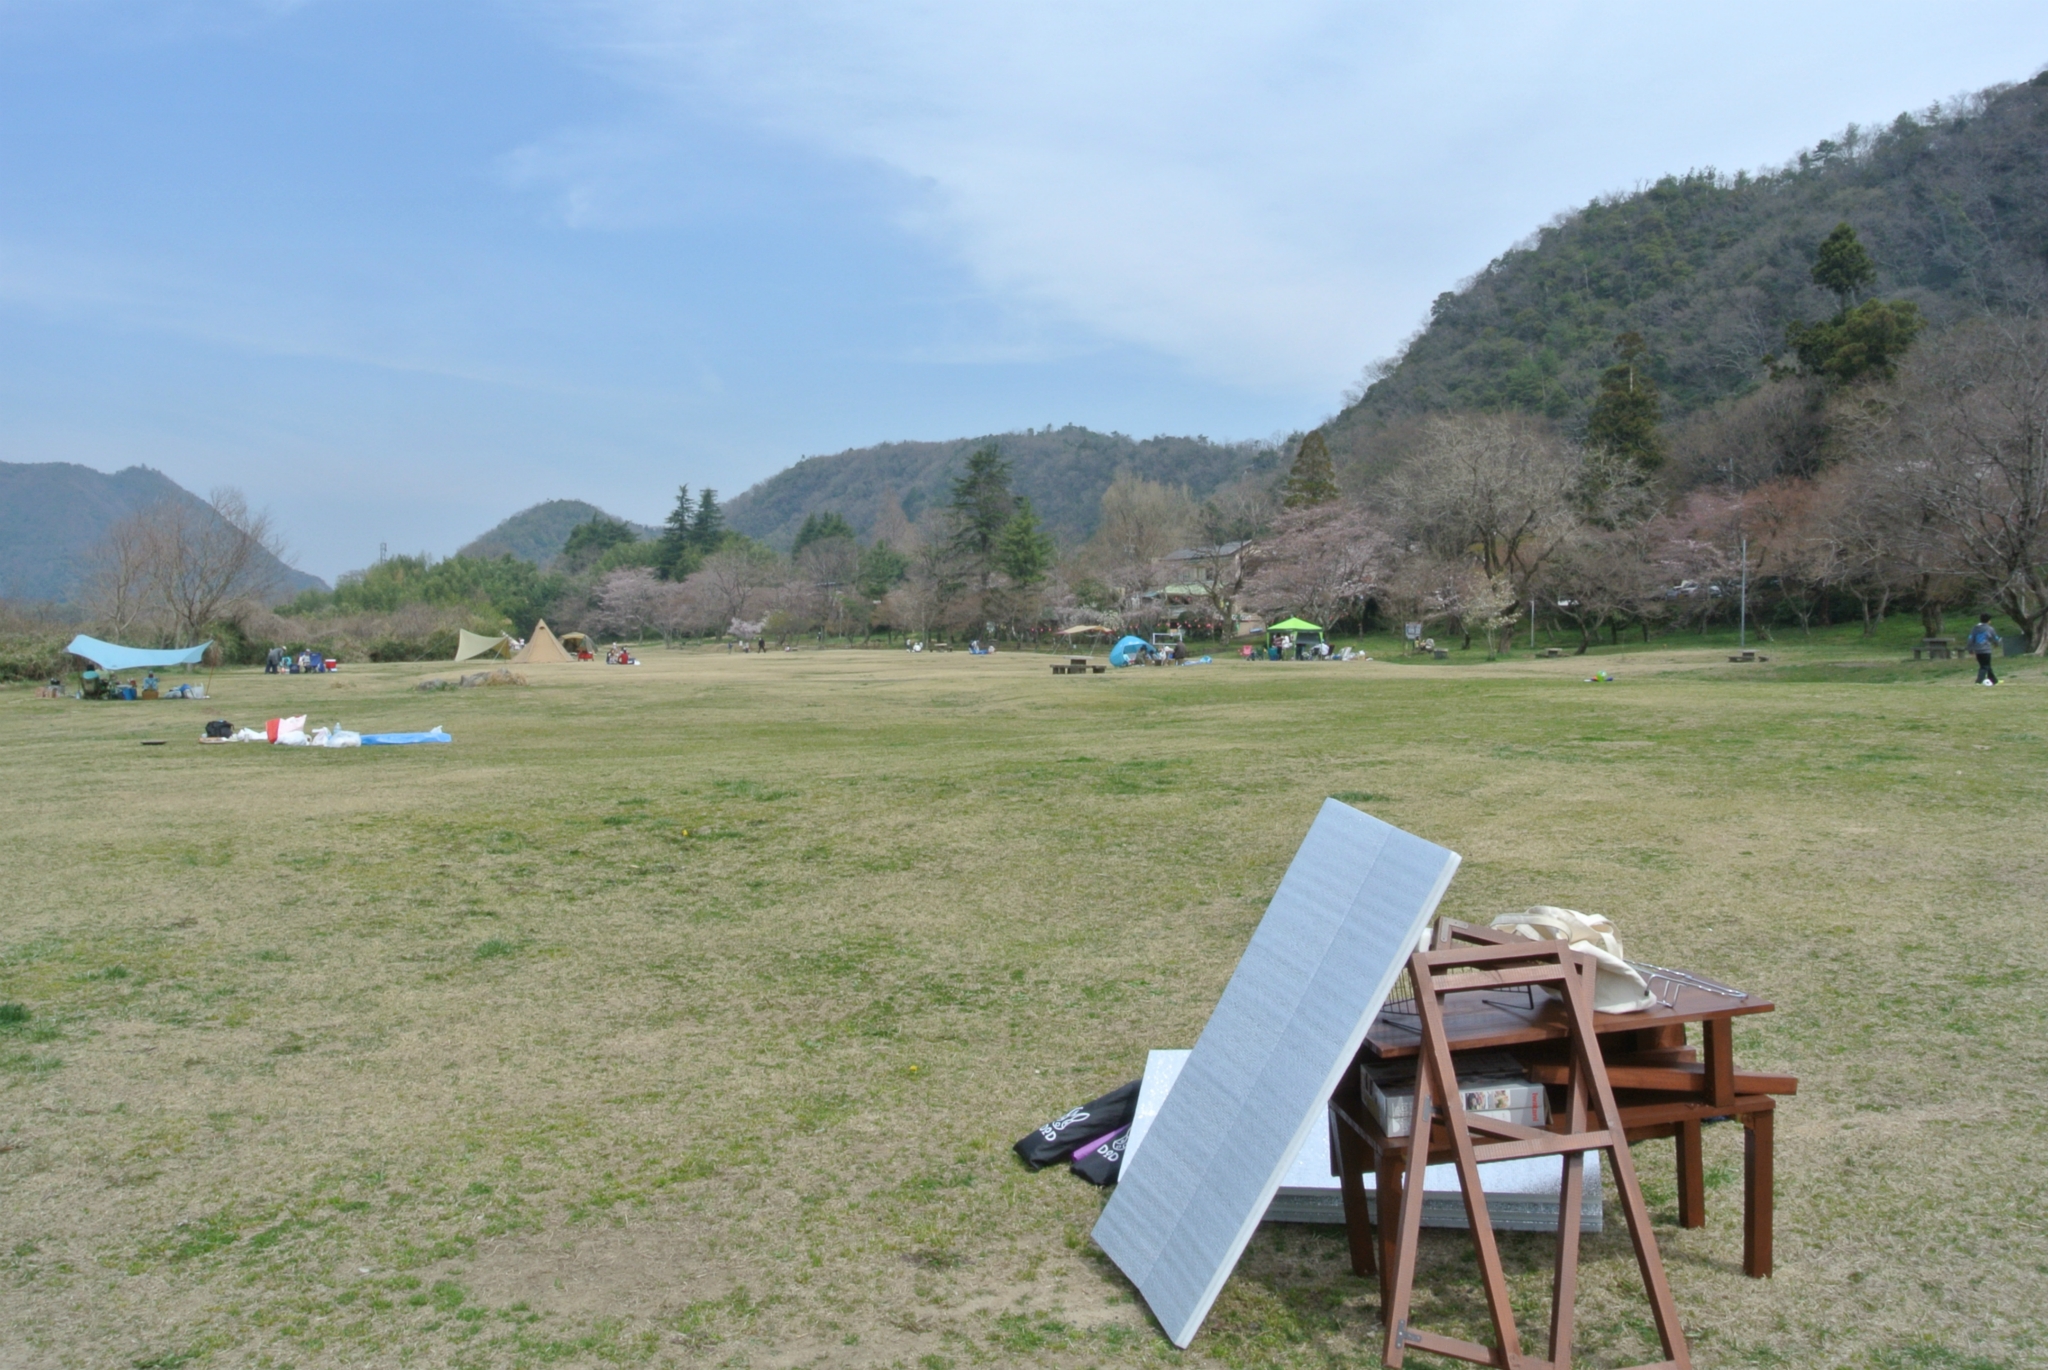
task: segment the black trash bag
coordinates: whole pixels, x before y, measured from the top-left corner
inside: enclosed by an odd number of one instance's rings
[[[234,730],[233,726],[229,721],[222,719],[210,721],[205,725],[204,735],[208,738],[224,739],[232,737]]]
[[[1103,1138],[1075,1159],[1071,1165],[1072,1171],[1094,1185],[1105,1186],[1116,1183],[1130,1135],[1128,1127],[1124,1127],[1109,1136]]]
[[[1082,1143],[1128,1125],[1133,1118],[1141,1081],[1134,1080],[1041,1126],[1014,1144],[1014,1151],[1034,1169],[1071,1159],[1073,1153]]]

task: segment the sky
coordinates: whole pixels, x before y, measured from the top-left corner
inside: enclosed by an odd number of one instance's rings
[[[732,495],[801,457],[889,440],[950,438],[1072,422],[1107,431],[1267,439],[1326,419],[1369,362],[1396,353],[1435,298],[1561,211],[1676,171],[1772,167],[1842,128],[2034,73],[2048,58],[2048,6],[2034,3],[1408,4],[1361,3],[816,3],[788,0],[0,0],[0,460],[154,466],[197,493],[230,484],[270,511],[301,567],[330,579],[389,550],[443,555],[528,503],[565,496],[659,523],[682,482]]]

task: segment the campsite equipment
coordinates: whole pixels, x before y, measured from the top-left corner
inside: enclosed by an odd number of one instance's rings
[[[1091,1138],[1100,1138],[1112,1131],[1128,1125],[1134,1112],[1140,1081],[1134,1080],[1082,1105],[1039,1127],[1013,1145],[1013,1149],[1033,1170],[1069,1158],[1077,1144]]]
[[[360,745],[364,747],[427,744],[446,744],[452,742],[452,737],[438,725],[424,732],[399,732],[361,735]]]
[[[1414,1135],[1410,1140],[1397,1224],[1381,1222],[1381,1234],[1397,1226],[1390,1253],[1391,1277],[1382,1281],[1383,1362],[1399,1368],[1409,1347],[1493,1367],[1526,1363],[1478,1170],[1480,1160],[1534,1156],[1561,1156],[1565,1210],[1576,1206],[1585,1152],[1597,1149],[1608,1155],[1663,1353],[1653,1370],[1690,1370],[1688,1348],[1634,1169],[1629,1144],[1595,1029],[1592,987],[1598,963],[1563,940],[1536,942],[1485,935],[1469,939],[1453,924],[1450,946],[1412,953],[1408,966],[1421,1021]],[[1560,1126],[1547,1130],[1474,1116],[1466,1109],[1445,1024],[1446,997],[1536,985],[1551,987],[1563,1000],[1568,1055],[1562,1069],[1566,1100]],[[1438,1114],[1461,1180],[1496,1343],[1488,1346],[1418,1330],[1407,1323],[1418,1254],[1424,1172],[1438,1134]],[[1559,1223],[1548,1359],[1553,1366],[1571,1364],[1579,1240],[1577,1222]],[[1379,1188],[1383,1199],[1395,1192],[1383,1168]]]
[[[1151,659],[1154,651],[1145,640],[1133,635],[1127,635],[1114,644],[1110,653],[1110,665],[1117,667],[1130,666],[1136,659]]]
[[[1075,1155],[1070,1167],[1073,1172],[1097,1186],[1104,1186],[1116,1183],[1129,1138],[1128,1128],[1123,1126],[1110,1135],[1098,1139]]]
[[[222,740],[232,737],[234,730],[233,725],[227,720],[221,719],[210,721],[205,725],[204,734],[205,738]]]
[[[1774,1096],[1796,1094],[1796,1077],[1737,1071],[1733,1059],[1732,1019],[1773,1009],[1763,998],[1716,984],[1711,991],[1673,981],[1650,1009],[1622,1016],[1593,1011],[1604,1069],[1613,1087],[1626,1091],[1619,1119],[1629,1141],[1675,1138],[1679,1226],[1705,1226],[1705,1188],[1700,1129],[1705,1122],[1734,1117],[1744,1125],[1744,1272],[1753,1277],[1769,1276],[1772,1265]],[[1381,1277],[1383,1300],[1394,1253],[1391,1220],[1377,1235],[1364,1178],[1375,1177],[1377,1193],[1398,1195],[1411,1138],[1387,1138],[1363,1107],[1354,1076],[1331,1098],[1354,1273]],[[1510,1049],[1539,1084],[1567,1085],[1569,1061],[1559,1054],[1569,1035],[1565,1006],[1556,998],[1480,986],[1441,1019],[1452,1052]],[[1368,1032],[1363,1060],[1385,1061],[1417,1058],[1423,1027],[1419,993],[1400,1014],[1391,1003]],[[1561,942],[1530,943],[1497,930],[1444,922],[1438,939],[1521,949],[1570,946]],[[1431,1165],[1454,1159],[1441,1132],[1431,1139]],[[1703,1052],[1686,1047],[1686,1024],[1700,1023]]]
[[[452,660],[458,662],[485,655],[494,655],[508,660],[512,655],[512,641],[509,635],[500,633],[494,636],[473,633],[466,630],[458,630],[458,647]]]
[[[531,637],[524,648],[511,658],[515,664],[567,663],[574,660],[542,619],[536,623]]]
[[[1461,858],[1333,799],[1325,801],[1146,1137],[1142,1154],[1125,1171],[1091,1235],[1140,1291],[1173,1344],[1185,1348],[1195,1334],[1310,1133],[1327,1127],[1328,1101],[1352,1068],[1362,1042],[1410,950],[1417,945]]]
[[[74,637],[65,649],[67,653],[93,663],[105,673],[160,667],[201,664],[208,648],[212,646],[212,638],[194,647],[171,649],[134,648],[107,642],[80,634]]]
[[[1347,1221],[1342,1182],[1335,1159],[1335,1112],[1326,1128],[1312,1130],[1267,1207],[1262,1221],[1341,1225]],[[1561,1183],[1557,1165],[1545,1160],[1507,1160],[1483,1164],[1480,1171],[1494,1230],[1555,1232],[1558,1224]],[[1146,1134],[1190,1053],[1185,1050],[1152,1050],[1149,1055],[1123,1161],[1126,1167],[1134,1163]],[[1422,1226],[1463,1229],[1468,1221],[1456,1168],[1447,1164],[1434,1164],[1426,1172]],[[1601,1232],[1604,1218],[1598,1157],[1587,1154],[1579,1213],[1581,1232]],[[1360,1176],[1369,1209],[1376,1203],[1374,1173]]]
[[[1501,1052],[1467,1053],[1457,1059],[1457,1084],[1463,1106],[1471,1115],[1518,1123],[1528,1127],[1544,1127],[1549,1121],[1545,1087],[1532,1081],[1515,1057]],[[1416,1062],[1405,1060],[1361,1065],[1360,1089],[1364,1106],[1388,1138],[1406,1137],[1412,1133],[1414,1105],[1418,1086]]]
[[[565,651],[573,658],[579,660],[593,660],[594,656],[589,637],[581,632],[568,632],[560,635],[558,639]]]

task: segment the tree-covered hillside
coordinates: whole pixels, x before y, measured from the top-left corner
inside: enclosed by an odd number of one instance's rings
[[[150,467],[134,466],[110,474],[72,463],[0,463],[0,599],[70,602],[81,592],[94,551],[117,523],[161,504],[178,505],[205,519],[213,516],[206,502]],[[324,587],[326,582],[274,559],[267,550],[259,554],[281,596]]]
[[[573,530],[597,518],[612,519],[605,511],[582,500],[559,499],[541,502],[511,516],[459,549],[456,556],[491,561],[506,554],[544,568],[561,554]],[[628,523],[637,536],[644,539],[660,536],[661,529]]]
[[[1753,388],[1765,377],[1764,357],[1786,351],[1786,327],[1833,313],[1836,302],[1809,277],[1816,247],[1839,222],[1852,225],[1878,267],[1873,293],[1913,301],[1933,325],[2037,294],[2048,266],[2048,72],[2023,85],[1998,88],[1897,119],[1881,129],[1850,128],[1768,174],[1692,172],[1567,213],[1434,302],[1428,324],[1391,363],[1368,370],[1369,388],[1324,430],[1340,461],[1358,455],[1376,429],[1408,415],[1449,410],[1523,410],[1547,415],[1580,432],[1618,334],[1639,333],[1669,419]]]
[[[938,442],[896,442],[804,459],[735,497],[725,509],[731,527],[778,547],[788,548],[809,514],[835,512],[844,516],[862,539],[870,536],[878,512],[892,495],[913,522],[925,508],[945,503],[971,452],[993,442],[1012,466],[1016,493],[1030,500],[1047,529],[1070,541],[1082,541],[1096,529],[1102,493],[1121,472],[1185,488],[1198,500],[1251,471],[1269,471],[1279,458],[1261,442],[1215,443],[1204,437],[1158,437],[1140,440],[1068,426]]]

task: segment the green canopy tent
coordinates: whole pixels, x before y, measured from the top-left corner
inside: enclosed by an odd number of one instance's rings
[[[1264,630],[1269,650],[1278,634],[1292,634],[1298,647],[1304,640],[1322,641],[1324,629],[1320,626],[1296,617],[1291,617],[1270,625]]]

